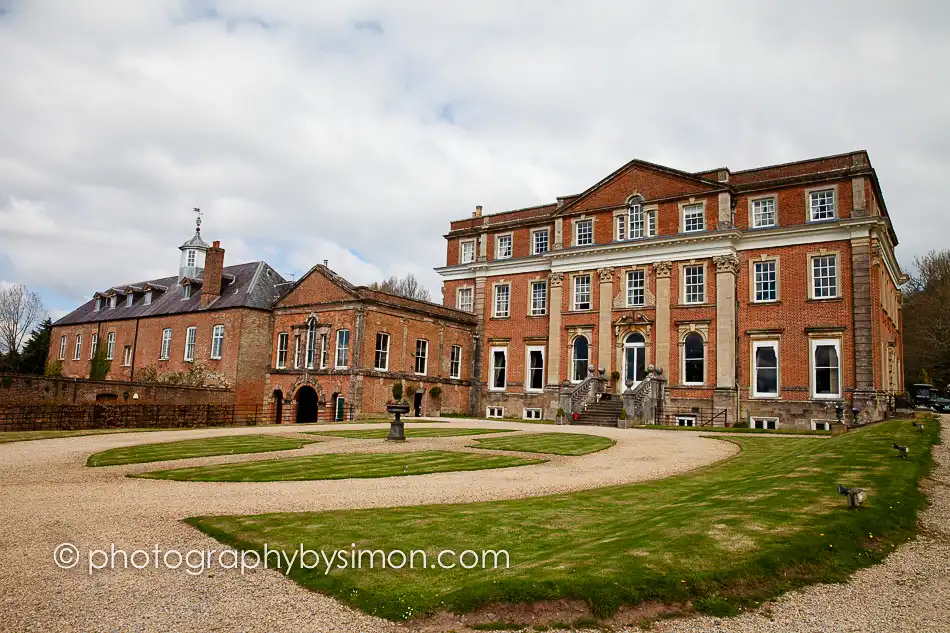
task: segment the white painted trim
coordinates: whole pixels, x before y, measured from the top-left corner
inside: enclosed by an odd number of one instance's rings
[[[813,399],[820,400],[840,400],[842,397],[843,379],[844,381],[843,370],[842,347],[840,338],[812,338],[809,342],[809,372],[810,392]],[[816,377],[815,354],[816,347],[820,345],[833,345],[836,351],[838,362],[838,392],[834,394],[816,394]]]
[[[543,392],[544,388],[545,377],[547,369],[545,346],[541,345],[530,345],[525,347],[525,372],[524,389],[526,393],[538,393]],[[541,388],[530,388],[530,356],[532,351],[540,351],[542,359],[541,375],[542,379],[542,384]]]
[[[779,340],[775,339],[771,340],[752,340],[752,353],[751,364],[752,372],[751,387],[752,397],[758,399],[777,399],[781,391],[781,361]],[[757,389],[757,376],[756,353],[759,348],[774,348],[777,363],[776,370],[776,392],[759,393]]]
[[[508,347],[490,347],[489,364],[490,371],[489,375],[488,386],[489,391],[502,392],[506,391],[507,387],[507,380],[510,368],[508,361]],[[504,384],[501,388],[494,386],[495,372],[495,352],[497,351],[503,352],[505,361],[504,363],[505,367]]]

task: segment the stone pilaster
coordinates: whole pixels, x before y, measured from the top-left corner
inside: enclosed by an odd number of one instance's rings
[[[865,181],[864,177],[856,177],[851,180],[852,188],[852,211],[851,215],[856,218],[865,217],[869,215],[865,192]]]
[[[564,221],[562,217],[555,218],[553,242],[552,250],[559,250],[563,248],[563,225]]]
[[[717,357],[716,378],[716,388],[732,389],[736,387],[735,369],[736,365],[736,283],[739,261],[733,254],[714,258],[716,269],[716,295],[717,299],[716,320],[716,353]]]
[[[563,290],[563,273],[550,273],[549,280],[549,322],[547,364],[547,386],[557,386],[560,381],[561,333],[562,325],[561,313]]]
[[[730,229],[734,227],[734,224],[732,215],[731,194],[728,192],[721,192],[718,196],[718,208],[717,229]]]
[[[473,358],[471,381],[471,399],[472,415],[484,415],[482,404],[483,397],[482,380],[483,358],[484,350],[483,346],[486,317],[486,277],[476,276],[473,305],[477,321],[476,331],[473,340],[472,354]]]
[[[869,238],[852,239],[851,246],[852,259],[853,325],[855,372],[855,392],[874,392],[874,357],[872,335],[871,265],[871,243]]]
[[[656,326],[654,330],[655,353],[654,360],[655,366],[661,368],[669,374],[670,351],[671,311],[671,274],[673,267],[672,261],[657,262],[653,266],[656,282]]]
[[[598,350],[597,363],[598,369],[603,369],[608,377],[612,370],[611,353],[611,321],[613,298],[613,286],[614,268],[606,267],[598,270],[600,282],[599,295]]]

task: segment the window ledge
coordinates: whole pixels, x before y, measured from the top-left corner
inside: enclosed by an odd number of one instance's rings
[[[508,320],[512,317],[508,316],[492,316],[488,318],[491,320]]]
[[[548,316],[548,314],[547,313],[543,313],[541,314],[526,314],[527,318],[543,318]]]
[[[763,306],[778,305],[782,305],[782,300],[760,301],[754,301],[754,300],[749,303],[749,305],[754,306]]]
[[[845,297],[837,296],[839,297],[817,298],[811,298],[806,299],[806,303],[815,303],[838,302],[843,302]]]

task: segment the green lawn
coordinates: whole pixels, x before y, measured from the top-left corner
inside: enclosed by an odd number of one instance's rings
[[[608,438],[593,435],[566,433],[539,433],[502,437],[495,437],[476,440],[477,444],[471,446],[482,449],[517,451],[576,456],[596,452],[614,446],[616,442]]]
[[[801,430],[793,429],[764,429],[727,427],[691,427],[667,425],[638,425],[630,428],[653,430],[689,431],[693,432],[716,433],[737,433],[773,435],[805,435],[822,436],[831,437],[832,431],[826,431],[805,429]]]
[[[546,460],[446,451],[420,451],[404,453],[351,453],[327,454],[292,458],[262,460],[148,472],[135,476],[159,479],[167,479],[181,481],[225,481],[229,482],[321,480],[402,476],[441,472],[491,469],[542,463]]]
[[[87,466],[104,466],[172,460],[221,455],[254,453],[297,449],[303,446],[318,441],[273,435],[237,435],[137,445],[111,449],[91,455],[87,461]]]
[[[4,443],[35,440],[94,435],[119,433],[140,432],[150,432],[168,430],[175,430],[173,429],[149,428],[111,428],[107,429],[65,430],[27,431],[10,431],[0,432],[0,444]]]
[[[187,521],[228,546],[262,551],[264,542],[274,548],[348,549],[427,549],[432,559],[438,550],[508,550],[511,566],[507,569],[374,569],[292,570],[289,577],[307,588],[325,592],[367,612],[398,620],[443,611],[468,612],[489,604],[568,598],[587,600],[597,616],[608,616],[621,605],[656,600],[722,616],[805,583],[841,581],[858,568],[874,563],[915,534],[916,513],[926,501],[917,484],[931,466],[930,445],[938,440],[938,423],[929,423],[921,434],[905,421],[879,424],[829,439],[789,438],[782,441],[749,435],[727,438],[743,449],[733,459],[664,480],[513,501],[309,513],[198,517]],[[866,488],[870,497],[863,508],[851,511],[837,491],[838,483]],[[892,447],[893,441],[910,447],[910,458],[903,461]]]
[[[475,435],[484,434],[505,433],[513,431],[509,429],[450,428],[421,428],[406,426],[405,433],[407,438],[431,438]],[[307,432],[307,434],[348,438],[353,439],[384,439],[388,436],[389,428],[316,432]]]
[[[444,413],[437,417],[446,418],[475,420],[493,422],[511,422],[550,425],[554,425],[556,421],[552,419],[526,419],[513,417],[497,418],[490,418],[474,416],[468,414],[450,413]],[[426,419],[426,421],[433,422],[437,422],[440,420],[430,419]]]

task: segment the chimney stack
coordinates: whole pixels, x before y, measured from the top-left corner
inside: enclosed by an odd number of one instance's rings
[[[202,285],[200,304],[200,308],[206,308],[220,296],[222,288],[223,264],[225,251],[220,246],[220,241],[216,240],[206,254]]]
[[[482,205],[477,205],[474,212],[473,213],[472,217],[474,218],[478,218],[482,217]]]

